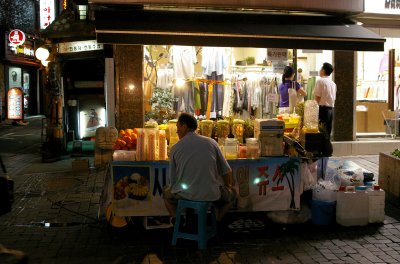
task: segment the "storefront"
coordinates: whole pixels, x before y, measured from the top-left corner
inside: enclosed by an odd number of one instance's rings
[[[24,42],[22,38],[14,44],[9,41],[14,39],[10,38],[10,31],[2,35],[3,43],[7,43],[4,49],[3,66],[4,64],[4,83],[5,87],[4,94],[1,95],[2,100],[2,119],[7,118],[8,113],[7,109],[8,103],[6,99],[8,91],[13,88],[17,88],[21,90],[23,95],[23,115],[21,119],[25,116],[36,115],[41,112],[41,106],[42,102],[40,100],[42,91],[39,88],[38,79],[39,81],[39,69],[41,65],[35,58],[34,52],[35,50],[35,43],[38,39],[32,35],[26,34],[21,31],[21,36],[24,36]]]
[[[398,89],[399,85],[400,63],[400,29],[399,25],[400,17],[399,4],[394,1],[373,1],[365,0],[365,12],[357,16],[356,19],[363,23],[363,26],[380,35],[386,39],[384,51],[378,52],[358,52],[357,57],[358,57],[357,88],[356,92],[357,96],[357,128],[358,136],[363,136],[380,135],[385,134],[394,136],[399,136],[399,123],[395,122],[396,116],[396,112],[399,108],[399,93]],[[372,61],[378,63],[371,63]]]
[[[190,112],[202,119],[238,118],[244,122],[251,117],[262,118],[276,117],[277,111],[277,86],[284,66],[289,65],[304,69],[303,75],[304,85],[311,84],[323,62],[328,61],[336,63],[336,73],[342,107],[338,107],[343,116],[348,116],[348,110],[353,111],[353,97],[347,97],[348,90],[353,91],[354,51],[359,50],[369,51],[383,50],[384,39],[343,17],[322,14],[314,15],[248,11],[244,12],[232,11],[189,10],[137,7],[123,9],[116,6],[95,10],[97,41],[114,45],[114,56],[116,68],[116,125],[117,129],[141,128],[150,117],[157,119],[159,124],[163,124],[180,112]],[[135,196],[136,190],[125,189],[121,192],[119,181],[127,176],[137,174],[145,175],[148,186],[141,187],[152,192],[152,198],[146,195],[145,200],[160,199],[157,188],[153,188],[157,182],[162,187],[168,182],[160,180],[160,173],[167,170],[167,163],[160,161],[154,164],[131,162],[127,164],[113,163],[113,184],[107,188],[114,200],[124,200],[128,192]],[[262,159],[237,161],[247,167],[252,162],[259,162],[252,170],[251,174],[243,183],[255,188],[244,196],[257,197],[263,194],[258,192],[256,179],[260,168],[269,166],[268,159]],[[158,213],[165,214],[165,208],[157,212],[122,211],[134,209],[131,204],[149,206],[136,197],[121,202],[119,215],[154,215]],[[122,149],[129,149],[136,138],[138,143],[140,136],[130,134]],[[279,208],[273,208],[267,205],[258,210],[288,210],[287,204]],[[232,132],[235,137],[246,137],[244,130]],[[283,157],[271,167],[278,167],[288,161]],[[242,173],[234,169],[234,178],[239,182]],[[272,191],[274,184],[268,183],[267,191]],[[299,163],[292,168],[299,173]],[[299,184],[299,175],[293,175],[294,179]],[[294,197],[298,197],[300,191],[296,189]],[[341,120],[352,123],[352,118]],[[115,197],[123,191],[124,197]],[[203,100],[202,94],[207,95],[207,99]],[[230,164],[236,167],[234,159]],[[291,185],[287,178],[285,184]],[[247,89],[250,84],[254,89]],[[275,174],[271,171],[265,175]],[[237,102],[241,102],[240,109]]]

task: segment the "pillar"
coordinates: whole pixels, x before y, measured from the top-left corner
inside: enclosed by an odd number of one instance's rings
[[[356,53],[352,51],[334,51],[333,65],[334,67],[334,77],[333,81],[337,84],[337,91],[335,105],[333,127],[333,141],[351,141],[355,140],[355,132],[354,127],[355,117],[355,106],[356,74]]]
[[[144,119],[143,96],[143,46],[139,45],[115,45],[114,48],[115,68],[116,74],[116,118],[115,122],[118,129],[122,129],[139,127],[143,127]]]

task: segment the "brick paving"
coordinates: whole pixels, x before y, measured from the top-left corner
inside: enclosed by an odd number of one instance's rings
[[[140,219],[136,218],[125,228],[113,228],[108,225],[103,216],[98,218],[99,202],[105,175],[104,169],[91,169],[89,173],[73,173],[69,166],[71,159],[52,164],[39,165],[38,156],[27,154],[22,157],[6,159],[6,165],[15,169],[11,174],[16,183],[15,190],[15,201],[11,212],[0,216],[0,243],[9,248],[23,251],[29,257],[29,263],[189,263],[400,263],[400,208],[387,202],[385,221],[383,225],[370,225],[362,227],[316,226],[310,223],[287,225],[274,224],[267,220],[262,213],[248,213],[229,216],[230,221],[250,224],[226,230],[224,234],[212,239],[206,251],[198,251],[195,242],[179,240],[176,248],[170,245],[172,233],[170,229],[162,229],[146,230],[142,227]],[[356,162],[360,160],[376,162],[377,157],[345,157]],[[22,158],[24,166],[18,165]],[[46,227],[44,223],[50,223],[50,227]],[[29,168],[35,168],[33,173]],[[41,165],[43,171],[38,170]]]

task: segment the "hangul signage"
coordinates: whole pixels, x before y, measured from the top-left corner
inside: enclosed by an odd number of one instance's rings
[[[54,21],[55,17],[55,5],[54,0],[40,0],[40,29],[44,29],[48,26]]]
[[[7,96],[7,103],[8,107],[7,116],[8,119],[17,119],[15,120],[23,119],[23,94],[20,88],[14,87],[10,89],[9,90]]]
[[[70,53],[87,51],[102,50],[104,45],[96,42],[98,41],[94,40],[89,40],[87,41],[81,41],[73,42],[59,43],[58,50],[59,53]]]
[[[365,0],[364,5],[364,12],[367,13],[387,14],[400,15],[400,1],[398,0]]]
[[[16,46],[24,44],[25,40],[25,33],[20,30],[16,29],[15,29],[9,32],[8,39],[10,44]]]
[[[288,53],[287,49],[269,48],[267,50],[267,60],[274,61],[283,61],[288,59]]]
[[[34,53],[34,38],[30,35],[25,35],[24,33],[24,40],[23,44],[21,44],[17,45],[12,43],[11,40],[14,40],[14,43],[18,43],[16,41],[16,35],[11,35],[11,31],[10,33],[6,32],[6,39],[5,54],[5,58],[8,60],[16,60],[14,59],[21,60],[26,60],[33,61],[35,60]],[[10,39],[10,35],[15,36]]]

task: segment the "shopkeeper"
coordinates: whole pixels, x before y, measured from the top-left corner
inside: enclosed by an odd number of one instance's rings
[[[297,98],[303,98],[308,95],[298,82],[294,81],[295,73],[294,69],[290,66],[286,66],[283,73],[282,78],[282,82],[279,87],[280,99],[279,109],[279,113],[286,113],[290,114],[293,113],[295,107],[297,102]],[[290,99],[290,94],[291,90],[294,93],[292,99]],[[292,104],[289,102],[292,101]]]
[[[221,220],[231,207],[236,198],[236,192],[232,185],[233,184],[232,173],[231,169],[220,149],[216,141],[210,138],[200,135],[195,132],[197,128],[197,121],[191,114],[183,113],[178,117],[177,128],[177,132],[180,140],[171,148],[170,155],[170,186],[165,187],[163,192],[165,205],[170,214],[174,219],[178,200],[183,199],[197,201],[215,201],[217,212],[217,221]]]

